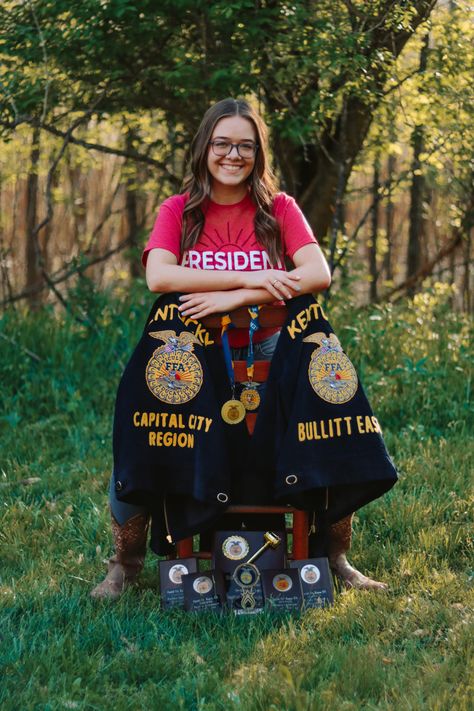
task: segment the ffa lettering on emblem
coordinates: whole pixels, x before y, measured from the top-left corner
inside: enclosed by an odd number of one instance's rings
[[[338,338],[332,333],[328,336],[321,332],[309,335],[302,342],[315,343],[319,346],[312,354],[308,370],[309,381],[314,390],[323,400],[335,404],[345,403],[351,399],[357,391],[358,381],[356,372],[348,357],[344,354]]]
[[[163,341],[164,345],[155,350],[146,367],[146,382],[153,395],[160,400],[169,404],[183,404],[195,397],[201,388],[203,380],[203,374],[200,362],[193,352],[194,348],[193,344],[201,345],[197,337],[189,332],[182,332],[178,337],[173,329],[155,332],[150,332],[149,336]]]

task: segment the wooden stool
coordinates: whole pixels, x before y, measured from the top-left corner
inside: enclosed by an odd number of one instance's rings
[[[292,526],[286,530],[293,535],[293,544],[291,553],[288,557],[295,560],[300,560],[308,557],[308,512],[299,510],[289,506],[272,505],[266,506],[238,505],[230,505],[224,513],[239,514],[292,514]],[[271,328],[280,327],[285,323],[287,315],[286,307],[263,306],[260,310],[259,317],[260,327]],[[210,558],[212,554],[208,551],[193,551],[193,537],[181,541],[176,544],[177,556],[181,558],[189,557]],[[268,376],[271,361],[255,361],[253,381],[260,383],[265,382]],[[248,329],[250,321],[248,310],[244,307],[230,313],[234,326]],[[234,361],[234,374],[236,383],[242,383],[247,381],[246,361]],[[220,331],[220,315],[212,315],[203,319],[202,323],[207,329]],[[251,436],[254,430],[257,414],[249,411],[246,415],[246,423]]]

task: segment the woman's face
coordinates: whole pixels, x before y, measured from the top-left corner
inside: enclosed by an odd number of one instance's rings
[[[208,147],[207,166],[211,176],[213,188],[224,188],[228,190],[242,185],[250,175],[255,163],[255,153],[252,157],[243,158],[238,154],[236,146],[232,147],[231,151],[225,156],[216,155],[212,146]],[[253,123],[245,118],[237,115],[220,119],[215,126],[210,141],[226,142],[236,144],[256,144],[257,140],[256,132]]]

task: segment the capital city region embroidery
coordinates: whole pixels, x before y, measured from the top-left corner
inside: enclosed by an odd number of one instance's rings
[[[198,394],[203,382],[203,372],[200,362],[193,352],[194,348],[193,344],[201,345],[199,339],[191,332],[181,332],[178,337],[173,329],[155,332],[150,332],[149,336],[163,341],[165,345],[161,346],[155,350],[146,367],[145,377],[149,389],[156,398],[168,404],[182,404],[188,402]]]
[[[356,372],[348,357],[344,354],[338,338],[332,333],[328,336],[321,332],[304,337],[303,342],[316,343],[319,347],[313,351],[308,370],[308,375],[310,383],[317,395],[326,401],[335,404],[348,402],[356,393],[358,386],[358,380]]]

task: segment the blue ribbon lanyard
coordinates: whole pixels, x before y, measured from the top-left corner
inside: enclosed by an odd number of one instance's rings
[[[228,329],[234,327],[229,314],[221,316],[221,337],[225,362],[228,375],[231,387],[232,395],[232,399],[234,399],[235,393],[235,382],[233,361],[232,359],[228,336]]]
[[[258,318],[260,306],[251,306],[247,309],[250,315],[249,334],[249,342],[247,358],[246,362],[248,383],[253,382],[254,368],[254,359],[253,336],[260,327]]]

